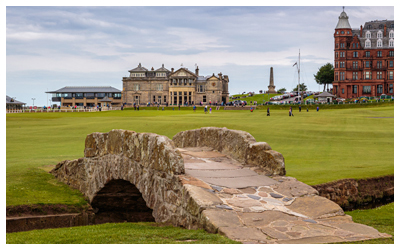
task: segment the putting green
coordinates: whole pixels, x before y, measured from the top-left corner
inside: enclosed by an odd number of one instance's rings
[[[107,132],[113,129],[125,129],[140,132],[150,132],[165,135],[171,138],[179,131],[209,126],[223,127],[246,131],[253,135],[257,141],[265,141],[275,150],[282,153],[285,159],[287,174],[311,185],[346,178],[366,178],[394,174],[394,118],[370,118],[374,117],[394,117],[394,106],[357,109],[335,109],[305,112],[304,107],[301,113],[294,109],[294,117],[288,117],[288,111],[272,110],[270,118],[266,116],[266,110],[246,111],[214,111],[210,114],[205,114],[200,108],[195,112],[189,110],[161,111],[142,109],[138,111],[131,110],[90,113],[44,113],[6,114],[7,140],[6,149],[7,205],[35,204],[40,203],[85,204],[81,194],[56,181],[47,171],[54,165],[63,160],[83,157],[84,143],[86,135],[95,132]]]

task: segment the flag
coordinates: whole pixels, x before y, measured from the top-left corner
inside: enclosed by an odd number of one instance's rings
[[[297,66],[297,61],[293,66],[293,68],[296,64]]]

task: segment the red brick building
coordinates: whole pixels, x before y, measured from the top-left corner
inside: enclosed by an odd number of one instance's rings
[[[354,98],[362,96],[379,96],[383,94],[390,95],[394,95],[394,20],[386,20],[366,22],[364,26],[360,26],[360,29],[352,29],[349,23],[347,14],[344,11],[340,14],[338,23],[335,29],[334,39],[335,39],[334,49],[335,57],[335,69],[333,85],[333,94],[342,98]]]

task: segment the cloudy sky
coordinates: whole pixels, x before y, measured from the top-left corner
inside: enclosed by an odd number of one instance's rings
[[[6,94],[32,106],[32,98],[36,98],[35,105],[46,105],[51,97],[46,95],[46,91],[56,90],[65,86],[112,86],[122,91],[122,77],[127,76],[129,70],[135,68],[140,63],[148,69],[157,69],[163,64],[169,69],[183,66],[194,72],[196,63],[199,67],[201,76],[222,73],[228,75],[230,80],[229,87],[230,94],[252,91],[266,90],[269,83],[270,66],[274,68],[274,76],[277,89],[284,87],[290,91],[297,85],[297,70],[292,65],[298,60],[299,48],[301,52],[301,81],[307,85],[310,90],[323,90],[315,82],[313,75],[317,72],[319,67],[328,62],[333,63],[333,34],[342,6],[300,7],[279,6],[191,7],[168,6],[162,7],[39,7],[7,6],[6,11]],[[394,19],[394,7],[361,7],[351,6],[345,8],[351,27],[356,28],[371,20]]]

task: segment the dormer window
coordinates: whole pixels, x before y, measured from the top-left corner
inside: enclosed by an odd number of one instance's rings
[[[382,25],[383,24],[379,25],[379,29],[383,29],[385,27]]]
[[[389,47],[394,47],[394,39],[390,39],[389,42]]]
[[[378,31],[377,34],[377,38],[380,39],[378,38],[383,38],[383,34],[382,31]]]
[[[366,29],[372,29],[372,24],[371,26],[370,24],[366,26]]]
[[[366,48],[370,48],[371,46],[371,42],[368,38],[365,42],[365,46]]]
[[[366,38],[369,39],[371,38],[371,33],[372,32],[368,31],[366,33]]]
[[[389,33],[389,38],[394,38],[394,30],[391,30]]]
[[[377,47],[382,47],[382,40],[380,39],[378,39],[377,43]]]

